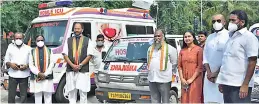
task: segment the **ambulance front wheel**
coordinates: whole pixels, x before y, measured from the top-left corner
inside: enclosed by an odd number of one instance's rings
[[[170,100],[169,98],[170,102],[171,103],[178,103],[178,97],[177,93],[173,90],[171,90],[170,93]]]
[[[65,93],[66,78],[65,76],[63,77],[62,78],[57,88],[55,95],[55,99],[57,103],[69,103],[68,96],[65,96],[64,92]]]

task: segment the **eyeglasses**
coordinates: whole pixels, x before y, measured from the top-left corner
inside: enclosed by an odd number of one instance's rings
[[[212,20],[213,25],[215,22],[221,23],[221,20],[219,19],[217,20]]]

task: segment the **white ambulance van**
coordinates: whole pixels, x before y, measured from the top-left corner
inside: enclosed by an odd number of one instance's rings
[[[96,79],[97,88],[95,91],[96,98],[101,102],[126,102],[147,103],[151,103],[151,99],[150,92],[148,84],[149,82],[147,78],[148,74],[147,63],[147,51],[153,42],[153,35],[140,35],[136,36],[130,36],[123,38],[115,40],[112,45],[108,51],[103,61],[105,65],[104,65],[103,69],[98,71],[95,76],[97,80]],[[170,103],[177,103],[179,98],[181,97],[181,84],[177,69],[173,71],[170,95]],[[183,35],[166,35],[166,42],[177,49],[178,53],[180,52],[183,40]]]
[[[254,75],[253,78],[254,76],[254,86],[251,94],[251,98],[253,102],[257,102],[258,104],[259,100],[259,58],[257,58],[257,62]],[[249,29],[249,31],[256,35],[256,36],[258,39],[259,41],[259,23],[256,23],[252,25]]]
[[[51,48],[51,49],[54,54],[55,62],[55,66],[53,69],[54,81],[55,91],[54,96],[57,102],[62,103],[68,102],[67,98],[64,94],[64,87],[66,83],[65,78],[66,67],[66,63],[61,53],[64,48],[64,44],[66,44],[67,39],[72,36],[73,32],[73,26],[75,22],[82,23],[84,27],[83,34],[88,37],[95,42],[97,35],[100,34],[104,35],[105,39],[105,47],[110,47],[113,40],[118,39],[122,37],[145,34],[153,34],[156,27],[154,21],[149,14],[149,10],[145,10],[132,8],[112,9],[99,8],[81,7],[77,7],[69,8],[70,5],[72,5],[72,1],[58,1],[54,2],[44,3],[38,5],[39,9],[39,16],[33,20],[30,25],[25,34],[25,43],[32,46],[32,48],[36,46],[35,43],[35,36],[40,34],[44,35],[45,39],[45,45]],[[90,69],[91,73],[91,85],[95,86],[94,76],[93,72],[98,69]],[[91,62],[90,65],[91,68]]]

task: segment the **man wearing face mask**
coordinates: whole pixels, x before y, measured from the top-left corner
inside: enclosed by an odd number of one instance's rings
[[[164,33],[161,31],[163,30],[156,30],[155,34],[154,35],[154,40],[153,44],[149,47],[147,54],[147,60],[149,73],[148,74],[149,85],[151,96],[151,102],[154,103],[169,103],[170,93],[171,84],[172,78],[172,74],[173,70],[176,70],[177,60],[177,50],[173,47],[165,42],[164,37]]]
[[[65,95],[69,94],[68,97],[70,104],[76,104],[77,98],[77,92],[79,89],[80,99],[80,103],[87,103],[87,92],[89,92],[91,87],[89,71],[89,63],[94,55],[94,47],[90,39],[89,38],[82,35],[83,29],[83,24],[79,23],[75,23],[74,26],[74,36],[68,38],[67,42],[64,47],[64,49],[62,53],[67,63],[66,78],[66,80]]]
[[[216,79],[218,75],[221,64],[224,51],[223,50],[226,43],[229,38],[228,32],[224,27],[224,26],[226,23],[224,16],[221,14],[217,14],[212,17],[212,19],[213,27],[215,31],[215,32],[209,35],[206,41],[203,54],[203,63],[206,71],[204,81],[203,87],[204,103],[223,103],[223,97],[222,93],[219,92],[218,88],[218,84],[215,83]]]
[[[44,100],[45,104],[51,104],[52,102],[52,92],[54,92],[53,80],[53,76],[52,69],[54,65],[53,56],[51,49],[47,48],[44,44],[44,41],[45,39],[43,35],[39,35],[37,36],[36,37],[36,42],[37,46],[36,48],[31,50],[31,54],[29,58],[29,66],[31,71],[30,84],[30,90],[35,96],[35,103],[38,104],[42,104],[42,95],[44,95]]]
[[[29,62],[29,57],[31,50],[31,48],[22,42],[24,37],[23,33],[17,32],[16,34],[15,32],[14,39],[15,45],[9,45],[5,56],[5,62],[8,67],[10,67],[8,70],[9,77],[8,81],[9,80],[8,99],[8,103],[15,103],[15,99],[17,86],[19,84],[21,102],[24,103],[26,103],[27,98],[28,80],[29,75],[30,77]]]
[[[104,36],[101,34],[100,33],[97,37],[96,42],[95,52],[99,54],[97,56],[96,59],[97,57],[100,62],[101,62],[101,61],[108,49],[104,46]],[[100,66],[99,64],[98,66]]]
[[[96,42],[96,46],[94,50],[94,52],[96,55],[96,57],[92,58],[94,66],[93,64],[93,67],[90,69],[95,69],[94,72],[95,73],[97,73],[99,69],[102,69],[104,65],[103,66],[102,60],[104,56],[108,49],[108,48],[104,46],[104,36],[102,34],[98,34],[100,35],[97,35]],[[95,77],[95,82],[98,87],[98,82],[96,76]]]
[[[258,46],[258,41],[254,34],[247,30],[246,25],[247,27],[248,19],[247,15],[244,11],[240,10],[235,10],[230,13],[229,20],[229,24],[228,28],[230,37],[227,43],[226,44],[225,51],[222,60],[222,64],[216,83],[220,84],[219,86],[219,90],[223,92],[224,102],[225,103],[251,103],[251,93],[253,85],[253,76],[255,67],[257,60],[258,50],[259,44]]]

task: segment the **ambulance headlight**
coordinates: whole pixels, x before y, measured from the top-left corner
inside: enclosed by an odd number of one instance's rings
[[[138,81],[137,85],[140,86],[148,86],[149,82],[147,77],[149,76],[146,74],[142,75],[144,74],[140,75],[139,74]]]
[[[107,73],[99,72],[97,74],[97,81],[99,82],[108,83],[109,81],[109,77]]]

